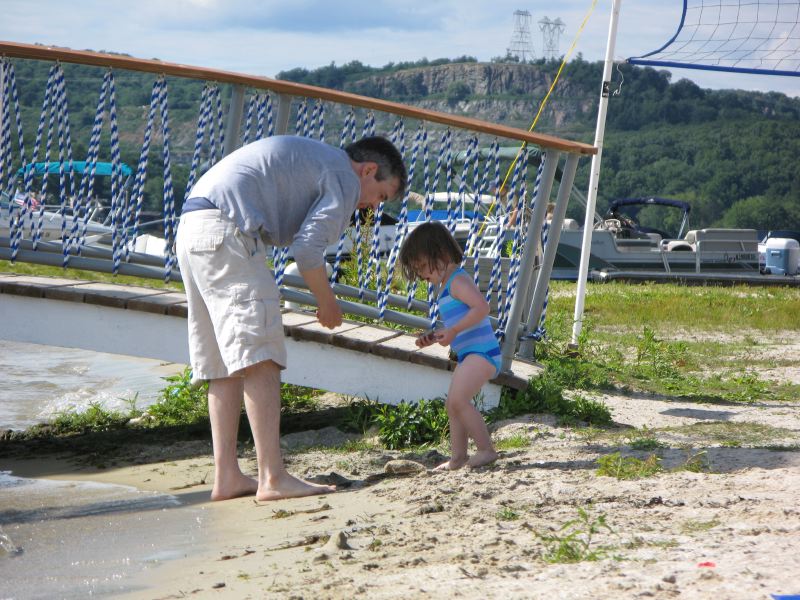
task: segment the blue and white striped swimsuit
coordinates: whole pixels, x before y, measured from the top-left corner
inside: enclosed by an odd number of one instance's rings
[[[501,351],[488,317],[477,324],[457,334],[451,345],[451,349],[457,354],[459,364],[465,357],[471,354],[478,354],[494,365],[496,369],[495,375],[499,374],[501,365]],[[468,305],[453,297],[450,292],[450,287],[453,280],[457,275],[469,276],[464,269],[459,267],[450,277],[441,292],[439,298],[439,313],[446,327],[450,327],[462,319],[470,309]]]

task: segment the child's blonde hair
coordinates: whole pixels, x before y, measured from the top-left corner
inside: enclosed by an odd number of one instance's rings
[[[437,221],[430,221],[421,224],[413,229],[403,243],[398,257],[403,275],[408,281],[412,281],[419,277],[415,267],[425,262],[430,269],[439,268],[449,263],[460,264],[463,258],[463,252],[453,236],[445,225]]]

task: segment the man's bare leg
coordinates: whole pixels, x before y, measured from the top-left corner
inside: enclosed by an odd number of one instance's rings
[[[285,468],[282,458],[279,442],[280,418],[280,369],[273,361],[265,361],[245,368],[243,381],[245,406],[254,440],[258,464],[258,487],[255,499],[263,501],[328,493],[335,491],[335,486],[318,485],[307,482],[290,475]]]
[[[215,467],[214,482],[211,494],[211,500],[223,500],[256,493],[258,481],[243,474],[240,469],[237,453],[237,439],[243,393],[243,382],[239,376],[209,381],[208,397]]]

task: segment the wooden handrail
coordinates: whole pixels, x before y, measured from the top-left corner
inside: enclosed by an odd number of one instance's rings
[[[280,94],[313,98],[360,107],[487,134],[526,142],[540,147],[584,155],[596,154],[596,148],[588,144],[571,141],[548,135],[533,133],[508,126],[498,125],[467,117],[462,117],[415,107],[398,103],[320,87],[226,71],[89,51],[79,51],[65,48],[0,41],[0,56],[30,59],[39,59],[103,67],[108,67],[239,85],[260,89],[267,89]]]

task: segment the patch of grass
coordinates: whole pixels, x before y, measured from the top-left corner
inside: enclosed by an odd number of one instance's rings
[[[578,517],[567,522],[559,528],[557,533],[536,535],[545,543],[545,551],[542,557],[545,561],[552,563],[575,563],[585,561],[596,561],[607,557],[611,548],[607,546],[598,546],[593,541],[594,536],[604,530],[613,534],[614,532],[607,523],[604,513],[593,518],[585,508],[578,507]]]
[[[576,396],[572,401],[570,409],[570,414],[579,420],[583,421],[596,426],[604,426],[612,424],[612,420],[609,408],[604,402],[580,396]]]
[[[309,446],[298,448],[298,452],[320,451],[331,454],[350,454],[370,451],[376,449],[375,445],[367,440],[348,440],[339,445],[331,446]]]
[[[689,534],[700,533],[708,531],[716,527],[720,524],[720,521],[716,519],[712,519],[708,521],[703,521],[690,519],[684,522],[681,526],[682,532]]]
[[[640,536],[636,536],[623,544],[626,549],[638,549],[644,547],[655,547],[665,549],[672,549],[680,546],[679,542],[673,539],[659,540],[652,540],[646,539]]]
[[[166,289],[180,291],[184,290],[183,284],[179,282],[173,282],[165,283],[162,277],[158,279],[152,278],[145,278],[82,270],[71,268],[64,269],[60,267],[48,266],[21,262],[11,263],[10,261],[0,260],[0,272],[9,273],[81,280],[88,281],[113,283],[125,285],[143,286],[158,289]]]
[[[519,513],[513,509],[509,507],[504,507],[497,511],[495,517],[500,521],[511,521],[519,519],[520,517]]]
[[[182,373],[164,378],[169,383],[161,392],[162,396],[160,401],[150,406],[146,411],[152,418],[150,425],[154,426],[163,425],[173,425],[194,424],[208,419],[208,384],[204,383],[196,386],[191,383],[191,371],[188,367]]]
[[[77,433],[102,432],[124,428],[130,419],[140,415],[141,411],[135,410],[135,400],[130,411],[125,413],[106,409],[96,402],[90,404],[86,410],[79,412],[60,412],[51,420],[51,431],[57,435]]]
[[[295,412],[315,410],[318,406],[317,397],[321,395],[321,391],[314,388],[286,383],[281,383],[281,407],[283,412],[290,411]]]
[[[792,430],[759,423],[745,422],[716,422],[704,422],[666,428],[663,431],[670,431],[729,447],[764,447],[773,443],[776,439],[797,437],[797,433]]]
[[[545,374],[530,380],[525,391],[514,394],[504,394],[501,398],[499,405],[487,413],[487,421],[494,422],[524,414],[539,413],[548,413],[558,416],[563,423],[573,424],[578,420],[584,421],[591,425],[603,426],[612,423],[609,409],[604,403],[579,396],[574,399],[564,398],[562,386],[556,381]]]
[[[793,402],[800,394],[800,386],[764,380],[758,376],[760,366],[775,366],[768,356],[755,363],[747,353],[758,342],[758,332],[773,333],[779,329],[790,329],[800,323],[800,313],[792,309],[800,300],[800,290],[793,288],[753,288],[689,287],[677,285],[637,286],[617,283],[593,287],[587,296],[578,354],[570,348],[575,287],[567,282],[551,282],[551,299],[548,311],[548,339],[536,346],[537,359],[546,366],[546,374],[566,389],[606,389],[619,386],[689,399],[752,402],[767,399]],[[663,335],[685,330],[712,332],[721,337],[730,331],[731,339],[676,341],[666,339]],[[744,338],[736,335],[743,325],[755,331]],[[710,376],[704,374],[709,368],[724,372]]]
[[[607,429],[602,429],[592,426],[577,428],[573,431],[579,439],[588,444],[593,444],[608,439],[612,439],[619,434],[610,433]]]
[[[498,450],[509,450],[525,448],[530,446],[531,441],[528,435],[523,433],[514,433],[512,436],[495,441],[495,448]]]
[[[449,421],[443,400],[421,400],[416,403],[410,403],[402,402],[396,405],[379,405],[375,420],[379,428],[380,441],[389,449],[396,449],[425,444],[438,444],[445,439],[449,431]]]
[[[651,451],[665,447],[665,444],[659,441],[656,437],[654,432],[646,427],[641,430],[637,430],[633,433],[627,436],[627,443],[632,449],[642,451]]]
[[[366,398],[367,399],[356,398],[349,401],[346,407],[345,416],[342,423],[343,427],[350,431],[358,433],[366,433],[375,423],[375,418],[378,412],[380,404],[376,401]]]
[[[789,287],[724,287],[716,286],[690,287],[669,283],[654,285],[630,285],[619,281],[591,287],[591,293],[586,295],[585,313],[596,323],[625,323],[635,329],[656,323],[668,330],[679,328],[708,331],[732,331],[744,323],[755,331],[800,330],[800,313],[796,310],[800,289]],[[571,317],[574,306],[575,285],[568,282],[551,282],[551,298],[548,311],[563,311]]]
[[[654,454],[649,455],[646,459],[642,460],[634,457],[624,457],[618,452],[600,457],[596,461],[598,466],[597,474],[601,476],[608,476],[623,480],[638,479],[650,477],[663,471],[660,458]]]
[[[711,469],[706,451],[700,451],[694,454],[689,454],[683,464],[673,469],[673,471],[686,471],[696,473],[709,473]]]

